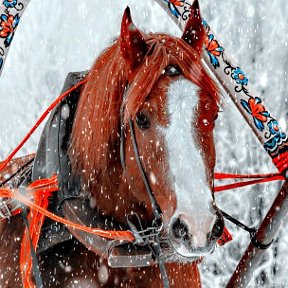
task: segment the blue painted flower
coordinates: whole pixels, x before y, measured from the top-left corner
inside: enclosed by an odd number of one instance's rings
[[[280,127],[278,121],[274,119],[273,119],[267,124],[269,128],[269,130],[271,133],[271,134],[275,135],[279,135],[280,137],[285,138],[286,134],[282,132]]]
[[[5,7],[10,8],[14,8],[17,3],[18,0],[4,0],[3,4],[4,4]]]
[[[208,26],[208,24],[204,18],[202,18],[202,23],[205,28],[209,27]]]
[[[280,145],[285,141],[287,141],[287,137],[285,133],[282,132],[277,121],[275,119],[271,119],[268,124],[269,130],[273,137],[267,141],[264,145],[264,148],[269,152],[274,152],[277,148]]]
[[[247,112],[252,115],[254,122],[255,126],[261,131],[263,131],[264,127],[264,123],[267,121],[270,114],[265,108],[263,104],[261,99],[257,97],[253,98],[254,97],[250,97],[248,101],[241,99],[240,103]]]
[[[1,70],[4,62],[3,58],[0,58],[0,72]]]
[[[219,45],[218,41],[214,39],[214,35],[213,34],[209,34],[211,35],[206,36],[205,40],[205,44],[206,50],[208,53],[210,60],[211,63],[215,69],[220,66],[217,56],[218,58],[224,50],[224,48]]]
[[[244,85],[247,85],[248,83],[248,79],[245,75],[243,71],[238,67],[233,71],[233,72],[231,76],[232,76],[232,77],[236,82],[236,83]]]
[[[5,47],[8,47],[10,44],[13,38],[15,30],[20,20],[19,14],[17,14],[14,16],[10,14],[6,15],[7,14],[2,14],[0,17],[0,38],[4,38],[5,39],[4,43]]]

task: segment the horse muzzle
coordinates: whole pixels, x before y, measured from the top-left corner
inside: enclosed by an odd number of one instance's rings
[[[191,258],[205,256],[213,252],[217,241],[221,236],[223,232],[224,226],[224,222],[222,214],[218,210],[215,215],[211,216],[205,221],[205,219],[199,219],[202,221],[194,221],[183,215],[179,215],[179,216],[172,219],[169,229],[169,235],[170,243],[175,253],[181,257],[187,258]],[[207,222],[212,223],[213,218],[213,222],[212,229],[207,229]]]

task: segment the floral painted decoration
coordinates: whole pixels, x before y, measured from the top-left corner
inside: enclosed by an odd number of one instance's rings
[[[190,7],[190,4],[185,1],[187,0],[164,0],[167,4],[168,2],[168,6],[173,15],[177,18],[178,18],[182,15],[181,14],[177,8],[178,7],[183,7],[185,5],[189,5]]]
[[[245,75],[243,71],[238,67],[236,67],[231,76],[236,82],[237,84],[246,85],[248,84],[248,79]]]
[[[3,5],[7,8],[14,8],[17,3],[17,0],[4,0]]]
[[[16,29],[17,28],[21,17],[30,1],[31,0],[0,0],[0,76],[3,69],[5,63],[5,59],[7,59],[7,54],[11,45],[12,40],[14,36]]]
[[[214,39],[214,35],[212,34],[206,36],[205,43],[206,50],[208,53],[210,60],[211,63],[215,69],[218,67],[220,67],[219,60],[216,58],[219,57],[224,50],[224,48],[219,45],[218,41]],[[203,21],[203,25],[205,26],[205,23]]]
[[[269,121],[267,125],[269,128],[271,135],[267,135],[270,137],[272,135],[273,136],[270,140],[265,143],[264,147],[269,153],[270,151],[272,152],[280,145],[285,141],[287,140],[287,137],[284,132],[282,132],[278,122],[274,119],[273,119]]]
[[[284,135],[286,134],[282,132],[279,126],[279,124],[277,120],[273,119],[271,121],[270,120],[268,124],[267,124],[269,128],[269,130],[271,133],[271,134],[275,135],[279,135],[284,134]]]
[[[266,110],[263,104],[261,99],[257,97],[253,98],[254,97],[250,97],[248,101],[241,99],[241,104],[244,109],[250,114],[252,115],[254,122],[255,126],[261,131],[265,130],[264,129],[264,125],[263,123],[267,122],[268,118],[270,115],[271,114],[267,111]]]
[[[14,16],[10,14],[6,15],[7,14],[2,14],[0,17],[0,38],[4,38],[5,39],[4,43],[5,47],[8,47],[10,44],[13,38],[14,34],[14,32],[20,20],[20,18],[18,14],[17,14]]]
[[[270,120],[268,124],[267,124],[269,128],[270,133],[273,135],[274,135],[274,139],[279,143],[281,139],[285,139],[286,138],[286,134],[285,133],[281,131],[281,129],[277,120],[273,119],[271,120]]]

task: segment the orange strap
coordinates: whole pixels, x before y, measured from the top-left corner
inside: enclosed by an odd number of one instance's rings
[[[13,198],[17,199],[19,201],[34,210],[55,221],[78,230],[102,237],[110,239],[119,240],[123,240],[133,242],[135,239],[132,232],[128,231],[108,231],[98,228],[92,228],[85,226],[80,225],[58,216],[48,211],[44,208],[39,205],[40,204],[35,203],[26,197],[21,194],[18,190],[11,190],[7,188],[0,188],[0,197]],[[38,180],[34,182],[26,188],[30,195],[33,195],[33,193],[45,193],[46,190],[38,186],[36,186],[41,184],[52,179],[57,182],[57,177],[55,176],[50,179],[44,179]],[[58,190],[58,186],[53,187],[56,189]],[[35,186],[37,187],[33,188]]]
[[[30,245],[30,238],[34,249],[36,250],[39,240],[42,227],[46,216],[32,209],[31,209],[28,216],[29,230],[26,228],[23,233],[22,242],[20,253],[20,268],[22,279],[23,287],[26,288],[35,287],[35,286],[31,278],[32,267],[33,265],[32,257],[30,253],[27,252],[31,250]],[[48,209],[49,201],[48,197],[52,196],[52,193],[58,191],[57,179],[54,175],[51,179],[42,179],[34,182],[27,187],[27,192],[31,195],[33,192],[34,203],[40,206],[44,209]]]
[[[28,216],[29,226],[29,232],[26,228],[24,231],[20,253],[20,268],[23,286],[25,288],[34,288],[35,286],[31,278],[32,264],[32,258],[29,252],[30,250],[30,244],[29,233],[34,249],[36,250],[39,240],[42,226],[46,216],[53,220],[76,229],[109,239],[120,240],[126,240],[132,243],[135,239],[132,232],[128,231],[108,231],[97,228],[92,228],[74,223],[52,213],[47,210],[49,203],[49,197],[55,192],[59,190],[58,185],[57,176],[46,179],[42,179],[35,181],[26,187],[27,196],[31,198],[33,197],[34,201],[32,201],[28,198],[20,193],[18,189],[13,190],[6,187],[0,189],[0,197],[16,199],[30,208],[30,211]]]
[[[280,154],[273,159],[273,162],[278,169],[281,173],[285,171],[288,167],[288,152],[283,152],[285,153]]]
[[[262,179],[266,179],[274,177],[276,177],[276,176],[284,180],[285,180],[283,175],[279,173],[269,173],[251,174],[243,174],[227,173],[215,172],[214,177],[214,178],[218,180],[225,179],[252,179],[250,178],[257,179],[255,178]]]

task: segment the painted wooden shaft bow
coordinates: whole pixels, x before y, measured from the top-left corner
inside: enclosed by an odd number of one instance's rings
[[[288,167],[288,137],[281,129],[277,121],[268,110],[259,96],[252,92],[251,86],[247,77],[241,68],[231,61],[225,50],[205,20],[203,18],[203,23],[206,30],[206,34],[205,47],[206,53],[203,53],[203,61],[214,75],[235,104],[271,158],[273,162],[280,172],[284,174]],[[173,0],[155,0],[168,14],[172,18],[183,32],[190,12],[191,5],[198,5],[198,1],[188,0],[175,1]]]
[[[16,30],[18,26],[20,20],[30,0],[25,0],[21,1],[15,0],[0,0],[0,77],[2,72],[7,55]]]

